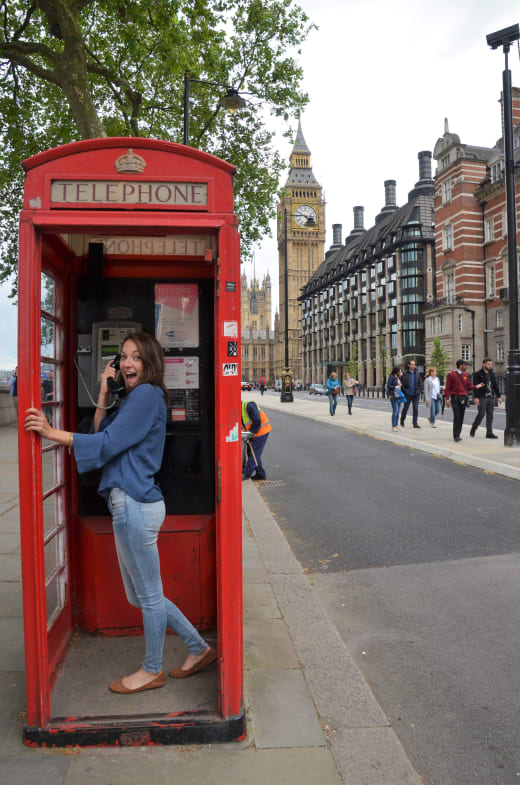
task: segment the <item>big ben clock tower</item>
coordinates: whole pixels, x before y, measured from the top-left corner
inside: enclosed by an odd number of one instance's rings
[[[286,324],[285,319],[285,243],[287,246],[287,292],[289,339],[289,362],[294,382],[303,381],[302,353],[301,306],[298,300],[302,289],[324,259],[325,237],[325,204],[321,188],[311,169],[311,153],[306,143],[299,122],[297,135],[290,159],[290,168],[282,199],[277,207],[278,229],[277,234],[279,257],[279,309],[280,321],[279,340],[276,350],[275,372],[276,378],[282,378],[285,361]],[[288,233],[285,238],[285,225]]]

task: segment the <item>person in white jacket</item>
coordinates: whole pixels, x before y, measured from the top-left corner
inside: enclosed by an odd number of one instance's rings
[[[431,427],[435,428],[436,426],[435,421],[441,407],[441,398],[440,381],[437,375],[436,369],[433,367],[429,369],[424,381],[424,397],[426,406],[430,408],[430,414],[428,418]]]

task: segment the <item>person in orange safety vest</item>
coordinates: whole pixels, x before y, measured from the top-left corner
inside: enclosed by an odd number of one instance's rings
[[[245,430],[250,431],[253,435],[251,442],[248,446],[249,456],[246,465],[243,469],[242,475],[242,479],[266,480],[266,473],[262,465],[261,458],[268,436],[272,429],[266,414],[254,401],[242,401],[242,425]]]

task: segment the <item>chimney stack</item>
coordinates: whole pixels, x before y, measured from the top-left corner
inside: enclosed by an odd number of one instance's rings
[[[342,224],[335,224],[332,226],[333,232],[333,246],[342,246]]]
[[[431,151],[423,151],[418,153],[419,165],[419,181],[426,180],[431,181],[432,177],[432,164],[431,166],[432,155]]]
[[[408,193],[408,201],[419,195],[433,195],[435,190],[434,186],[434,182],[432,178],[432,155],[431,151],[422,151],[418,153],[419,165],[419,181],[416,183],[414,188]]]
[[[354,227],[350,234],[352,236],[363,234],[365,230],[364,227],[364,206],[356,206],[353,208],[354,216]]]
[[[385,194],[385,205],[375,219],[376,225],[388,215],[396,211],[398,208],[396,201],[396,180],[388,180],[384,182]]]
[[[396,180],[388,180],[384,182],[385,194],[385,207],[396,207]]]

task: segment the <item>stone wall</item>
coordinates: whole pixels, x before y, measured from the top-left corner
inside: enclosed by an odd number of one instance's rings
[[[11,425],[15,425],[17,421],[13,398],[10,394],[9,387],[0,387],[0,426]]]

